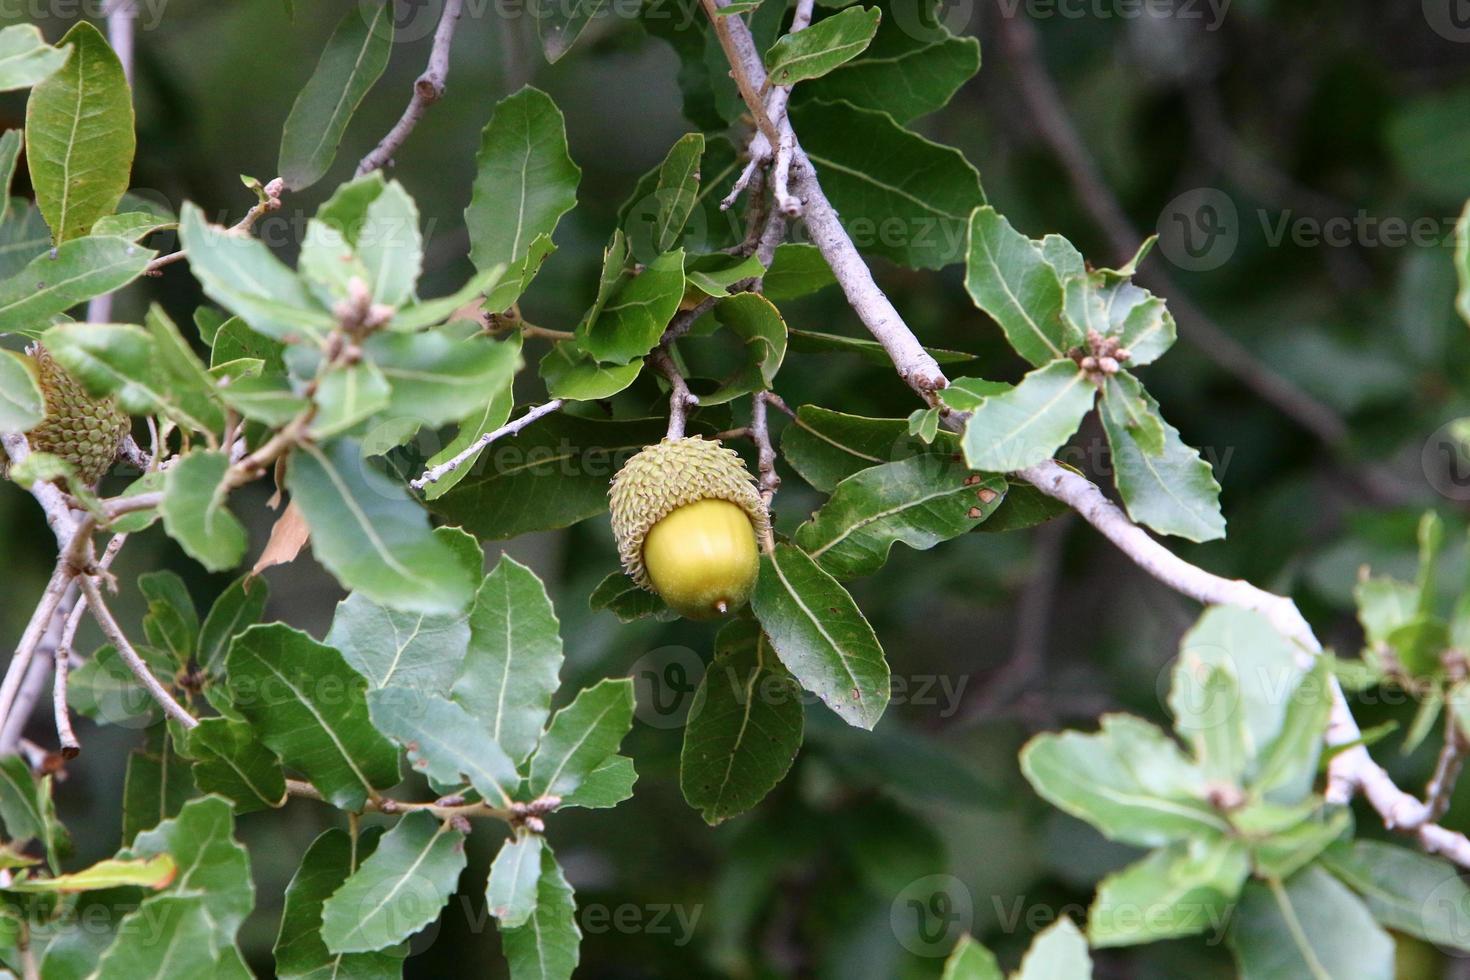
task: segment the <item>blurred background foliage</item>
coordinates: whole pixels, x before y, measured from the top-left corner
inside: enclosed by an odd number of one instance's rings
[[[1432,505],[1462,534],[1470,489],[1445,475],[1432,433],[1470,410],[1470,343],[1455,310],[1450,231],[1470,187],[1470,41],[1435,4],[1238,0],[1224,8],[1182,0],[1172,15],[1148,17],[1127,1],[959,0],[942,11],[951,30],[980,37],[985,65],[948,107],[917,125],[926,135],[961,148],[981,172],[990,200],[1027,234],[1064,233],[1099,265],[1118,261],[1028,104],[1004,16],[1028,18],[1044,63],[1103,180],[1142,234],[1167,222],[1171,200],[1202,187],[1224,195],[1239,216],[1229,260],[1202,272],[1175,267],[1157,250],[1147,263],[1261,360],[1345,417],[1352,430],[1347,444],[1331,451],[1187,341],[1145,377],[1170,419],[1216,466],[1230,538],[1179,550],[1208,569],[1294,594],[1327,642],[1351,656],[1361,642],[1350,600],[1360,565],[1410,578],[1417,513]],[[847,729],[814,704],[797,769],[755,812],[710,830],[678,794],[679,730],[648,706],[625,747],[642,774],[633,800],[612,812],[557,814],[552,835],[582,907],[584,977],[933,977],[958,930],[934,945],[916,939],[904,889],[931,874],[953,875],[954,909],[933,909],[945,925],[971,928],[1009,962],[1058,911],[1081,915],[1097,879],[1133,855],[1040,803],[1019,778],[1015,752],[1031,733],[1122,709],[1161,719],[1168,664],[1197,609],[1150,581],[1080,523],[1063,519],[1033,531],[970,535],[923,554],[899,548],[884,571],[854,588],[903,686],[875,736]],[[645,33],[628,2],[596,20],[572,55],[546,65],[525,3],[471,3],[457,38],[446,100],[434,107],[391,169],[420,203],[429,240],[425,292],[442,294],[469,275],[463,222],[481,130],[496,101],[529,82],[551,93],[566,114],[572,155],[583,170],[579,207],[558,230],[558,247],[522,306],[529,322],[570,329],[593,297],[602,245],[635,182],[685,130],[673,50]],[[296,0],[293,21],[278,0],[146,0],[138,34],[136,191],[235,220],[251,202],[237,175],[273,177],[281,126],[333,26],[357,0]],[[670,666],[709,659],[713,630],[690,622],[624,625],[588,610],[587,594],[617,563],[605,519],[505,544],[547,581],[568,639],[567,691],[604,676],[639,675],[641,697],[690,697],[697,678]],[[260,223],[259,235],[291,259],[307,217],[397,117],[424,62],[439,0],[408,4],[388,71],[356,116],[330,177]],[[1015,380],[1023,366],[965,295],[959,269],[920,274],[878,263],[879,278],[923,342],[976,355],[960,373]],[[79,723],[85,753],[68,766],[57,800],[85,861],[110,855],[117,846],[124,760],[142,733]],[[241,819],[259,895],[241,942],[258,973],[267,975],[282,889],[329,810],[298,802]],[[503,968],[483,910],[483,872],[499,839],[484,826],[471,838],[475,856],[443,923],[415,941],[408,976],[497,975]],[[906,416],[916,405],[888,367],[845,355],[791,354],[776,387],[788,399],[871,416]],[[0,490],[0,636],[17,637],[51,567],[51,537],[28,495],[10,484]],[[1231,972],[1219,936],[1099,954],[1099,977],[1209,977]],[[269,573],[272,617],[324,635],[340,592],[306,557]],[[163,566],[185,575],[201,607],[223,588],[154,528],[127,550],[117,569],[125,624],[142,615],[135,574]],[[1394,720],[1402,727],[1375,750],[1405,786],[1427,778],[1436,741],[1405,757],[1396,748],[1414,707],[1370,691],[1357,705],[1363,727]],[[115,319],[134,319],[156,298],[182,323],[202,298],[180,266],[118,298]],[[858,336],[862,328],[834,289],[783,308],[791,326]],[[35,19],[54,42],[79,4],[33,1],[0,5],[6,23]],[[819,498],[785,470],[777,524],[792,530]],[[272,519],[261,488],[248,489],[237,507],[259,551]],[[1332,218],[1350,222],[1345,241],[1320,245],[1274,231]],[[1455,975],[1456,964],[1425,947],[1406,950],[1405,976]],[[1069,462],[1105,468],[1098,431],[1083,428]],[[1392,475],[1390,500],[1359,479],[1367,459]],[[1383,228],[1424,219],[1415,244],[1391,243]],[[0,100],[0,125],[19,127],[24,98]],[[1464,782],[1447,825],[1470,830]],[[545,398],[534,371],[526,372],[521,402]],[[1440,581],[1457,590],[1466,569],[1447,567]]]

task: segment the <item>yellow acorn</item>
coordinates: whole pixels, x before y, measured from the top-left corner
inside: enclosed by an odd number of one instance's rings
[[[661,596],[673,610],[691,619],[712,619],[728,614],[747,603],[759,570],[757,538],[767,533],[770,521],[753,479],[736,453],[709,439],[690,437],[665,440],[639,452],[615,475],[610,491],[612,524],[624,570],[640,586]]]
[[[26,434],[31,450],[55,455],[69,462],[83,483],[94,484],[107,472],[115,458],[120,444],[129,429],[129,418],[121,409],[114,397],[94,398],[64,369],[42,345],[34,344],[26,351],[30,355],[28,364],[44,397],[46,416],[42,422]]]

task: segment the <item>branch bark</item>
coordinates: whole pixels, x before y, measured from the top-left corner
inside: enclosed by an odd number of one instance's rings
[[[431,105],[443,97],[448,73],[450,52],[456,28],[462,13],[463,0],[446,0],[436,29],[426,70],[415,81],[413,94],[405,112],[379,143],[359,163],[355,174],[359,177],[388,165],[397,151],[402,147]]]
[[[436,482],[463,465],[492,443],[505,436],[514,435],[538,419],[559,410],[564,404],[563,399],[554,399],[528,411],[521,417],[479,438],[470,446],[454,457],[428,470],[420,477],[409,482],[412,488],[421,489]]]

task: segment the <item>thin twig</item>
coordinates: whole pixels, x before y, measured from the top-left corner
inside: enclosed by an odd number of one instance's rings
[[[0,686],[0,720],[8,720],[16,705],[18,692],[27,676],[31,660],[47,630],[73,578],[72,570],[63,561],[59,560],[18,644]]]
[[[283,178],[277,177],[262,186],[263,199],[257,201],[236,224],[227,229],[227,234],[248,235],[262,216],[280,208],[282,204],[281,198],[285,191],[285,183]],[[145,275],[158,275],[162,269],[187,258],[187,251],[181,248],[173,252],[157,257],[149,262],[145,269]],[[154,454],[159,450],[155,445]]]
[[[422,489],[428,485],[436,482],[463,465],[492,443],[503,437],[516,434],[535,421],[560,409],[564,404],[563,399],[555,399],[527,411],[525,415],[497,429],[483,435],[470,446],[454,457],[429,469],[420,477],[409,483],[415,489]]]
[[[660,346],[648,355],[648,362],[664,376],[670,385],[669,409],[669,420],[666,438],[673,439],[683,438],[685,434],[688,409],[699,405],[699,400],[689,389],[687,383],[674,363],[666,346]]]
[[[91,614],[108,640],[135,677],[169,716],[189,730],[200,724],[170,693],[155,676],[134,648],[112,614],[95,580],[89,576],[80,576],[79,580]]]
[[[402,116],[378,144],[359,163],[355,175],[360,176],[383,168],[391,162],[394,154],[401,148],[431,105],[443,98],[449,67],[450,52],[456,28],[462,12],[463,0],[445,0],[440,19],[436,29],[426,70],[415,81],[413,94]]]
[[[775,468],[776,455],[769,432],[766,392],[760,391],[753,394],[751,404],[752,416],[750,434],[757,448],[758,483],[763,504],[769,517],[773,500],[781,482]],[[773,552],[775,547],[774,533],[768,520],[764,529],[762,544],[768,554]]]
[[[494,807],[484,802],[462,803],[447,803],[443,801],[423,802],[410,802],[394,800],[386,797],[368,798],[362,812],[389,814],[400,814],[417,811],[426,811],[440,819],[447,820],[459,817],[470,818],[491,818],[511,822],[523,819],[523,814],[513,810]],[[311,783],[295,779],[286,779],[287,795],[298,798],[323,801],[323,795]],[[534,802],[530,804],[517,804],[517,808],[525,813],[546,812],[555,807],[550,805],[550,800],[561,801],[551,796],[538,806]]]
[[[1444,738],[1434,771],[1426,787],[1425,797],[1429,820],[1438,820],[1448,810],[1453,792],[1464,762],[1467,746],[1464,737],[1460,732],[1456,712],[1448,710],[1444,711]]]

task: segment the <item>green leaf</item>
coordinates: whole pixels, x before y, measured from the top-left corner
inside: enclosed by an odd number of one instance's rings
[[[903,129],[888,115],[847,105],[809,103],[792,108],[792,121],[832,203],[859,248],[912,268],[939,269],[965,257],[965,239],[971,213],[986,201],[977,173],[960,152]]]
[[[503,267],[495,266],[477,273],[453,294],[406,305],[394,316],[390,324],[391,329],[402,332],[409,332],[442,323],[455,315],[467,304],[478,301],[480,297],[489,292],[504,280],[506,271]]]
[[[10,841],[17,844],[35,840],[43,843],[52,871],[58,871],[60,858],[71,850],[69,835],[57,820],[52,795],[52,777],[48,775],[37,779],[23,758],[18,755],[10,755],[0,759],[0,820]]]
[[[39,28],[33,24],[19,24],[0,30],[0,91],[12,91],[31,87],[43,81],[63,66],[68,60],[68,52],[46,44]],[[8,180],[2,189],[8,193]]]
[[[146,859],[134,860],[105,859],[82,871],[49,878],[19,878],[5,887],[7,891],[44,894],[49,893],[68,894],[131,886],[158,890],[170,884],[178,872],[177,865],[171,857],[165,854]]]
[[[170,417],[196,431],[211,434],[221,432],[225,425],[225,414],[220,405],[215,381],[178,329],[177,325],[155,304],[150,308],[145,321],[148,330],[154,341],[155,358],[154,369],[158,390],[166,394],[165,410]]]
[[[993,207],[980,207],[970,216],[966,284],[973,302],[998,323],[1011,346],[1034,366],[1044,365],[1064,356],[1082,338],[1073,334],[1062,319],[1063,291],[1060,279],[1038,244],[1015,230]]]
[[[946,960],[941,980],[1005,980],[1005,976],[993,954],[966,932],[960,939]]]
[[[436,694],[426,694],[405,688],[383,688],[370,691],[367,697],[373,723],[378,730],[407,748],[411,766],[429,777],[436,785],[461,786],[467,782],[487,801],[508,808],[520,782],[515,764],[463,707]]]
[[[243,558],[247,542],[244,528],[228,509],[229,484],[225,479],[231,464],[223,452],[196,451],[183,456],[168,470],[165,478],[163,502],[160,507],[165,529],[190,556],[212,571],[223,571],[236,566]]]
[[[1092,975],[1092,966],[1086,941],[1070,918],[1063,915],[1052,925],[1037,935],[1023,960],[1019,971],[1013,975],[1013,980],[1088,980]]]
[[[729,294],[729,287],[748,279],[761,278],[765,270],[757,256],[753,255],[745,257],[723,253],[710,253],[702,255],[686,255],[685,273],[687,286],[713,297],[722,298]]]
[[[638,776],[632,759],[619,755],[610,755],[595,767],[575,790],[562,797],[561,808],[580,807],[594,809],[612,808],[631,797]]]
[[[542,8],[536,15],[537,28],[547,62],[555,64],[566,53],[591,21],[598,15],[606,0],[570,0],[565,5],[559,4]]]
[[[197,614],[183,579],[172,571],[162,570],[143,574],[138,577],[138,588],[147,601],[147,611],[143,620],[144,633],[149,644],[167,652],[175,664],[182,667],[192,659],[197,642],[199,626]]]
[[[615,571],[602,580],[589,596],[589,607],[594,611],[609,611],[623,624],[649,617],[655,617],[662,621],[672,621],[676,616],[657,594],[639,587],[623,571]]]
[[[1331,711],[1332,698],[1330,689],[1331,665],[1325,657],[1318,657],[1311,672],[1306,674],[1289,697],[1279,732],[1263,751],[1253,785],[1255,791],[1279,802],[1292,803],[1300,801],[1312,788]]]
[[[636,359],[625,365],[604,364],[585,351],[577,340],[557,342],[539,363],[539,371],[547,386],[548,394],[555,398],[577,401],[591,401],[608,398],[630,386],[642,371],[644,365],[642,359]]]
[[[499,922],[501,929],[521,928],[531,917],[537,908],[543,846],[544,842],[541,836],[521,829],[503,844],[491,866],[487,884],[486,897],[487,909]]]
[[[1100,270],[1065,281],[1065,316],[1082,335],[1094,330],[1102,336],[1116,338],[1129,353],[1126,363],[1130,368],[1152,363],[1172,346],[1177,336],[1177,327],[1163,300],[1135,285],[1125,276],[1115,272]]]
[[[601,360],[623,364],[646,355],[658,342],[664,330],[677,311],[685,291],[683,249],[661,255],[649,263],[637,276],[626,276],[600,309],[579,331],[579,341],[585,350]]]
[[[131,93],[122,65],[102,34],[87,21],[78,21],[61,40],[59,47],[71,51],[64,65],[33,89],[27,106],[26,125],[27,161],[38,205],[58,245],[87,234],[97,219],[113,212],[128,186],[136,144]]]
[[[561,528],[607,511],[608,483],[627,456],[665,437],[667,421],[660,419],[597,421],[554,412],[521,431],[516,438],[499,441],[486,449],[473,472],[452,491],[432,502],[435,512],[481,538],[507,538],[531,531]]]
[[[549,713],[552,696],[558,687],[563,650],[556,613],[541,581],[530,569],[504,554],[480,586],[470,618],[470,638],[463,665],[453,684],[452,696],[517,764],[524,760],[536,746]]]
[[[781,433],[781,450],[788,463],[815,489],[829,493],[844,479],[875,465],[933,451],[954,452],[958,445],[949,433],[940,433],[933,449],[908,434],[907,421],[902,419],[878,419],[846,414],[811,405],[804,405],[797,409],[797,416]]]
[[[415,203],[398,180],[387,182],[380,193],[367,207],[365,219],[357,230],[354,242],[356,254],[365,267],[374,302],[396,307],[411,299],[422,267],[424,241],[419,228],[419,212]]]
[[[1233,910],[1233,903],[1251,870],[1245,846],[1236,840],[1220,839],[1172,845],[1157,851],[1102,880],[1088,915],[1088,941],[1095,948],[1135,945],[1222,929]]]
[[[922,551],[969,531],[998,507],[1008,487],[1003,476],[980,476],[947,456],[923,455],[870,467],[838,483],[830,499],[795,534],[795,542],[826,571],[841,580],[875,573],[883,566],[894,543],[900,542]]]
[[[0,431],[11,432],[27,432],[45,419],[45,402],[34,375],[28,364],[28,360],[16,352],[4,351],[0,353]]]
[[[581,171],[568,154],[563,115],[549,96],[536,88],[525,87],[498,103],[482,134],[471,201],[464,215],[469,234],[471,259],[479,270],[488,270],[503,264],[507,269],[503,287],[493,293],[488,308],[495,312],[509,307],[524,290],[550,250],[550,237],[562,216],[574,208]],[[545,235],[545,242],[537,248],[536,244]]]
[[[689,133],[677,140],[657,170],[654,183],[648,194],[634,201],[631,208],[620,214],[620,223],[627,235],[633,255],[641,262],[652,262],[676,246],[696,204],[700,183],[700,164],[705,151],[705,136],[701,133]]]
[[[1104,378],[1101,390],[1101,412],[1112,430],[1131,440],[1137,453],[1145,459],[1161,455],[1165,448],[1164,424],[1162,418],[1151,407],[1143,387],[1134,376],[1125,371]]]
[[[345,433],[372,416],[388,408],[392,392],[389,383],[379,368],[370,361],[363,361],[329,370],[321,379],[314,397],[318,409],[312,420],[310,430],[313,438],[323,440]]]
[[[106,724],[150,723],[160,718],[160,710],[150,694],[138,682],[130,669],[110,644],[100,648],[71,673],[68,694],[69,704],[80,714]],[[175,668],[166,654],[145,645],[137,651],[155,675],[166,685],[170,684]]]
[[[836,284],[836,279],[820,250],[814,245],[803,243],[783,243],[777,246],[772,262],[763,279],[762,292],[768,299],[779,301],[799,298]]]
[[[393,12],[385,3],[368,16],[369,7],[355,8],[340,20],[309,79],[295,101],[284,126],[277,169],[290,190],[301,190],[317,182],[329,170],[351,117],[387,65],[394,38]]]
[[[751,606],[782,663],[805,688],[814,692],[847,723],[870,730],[880,718],[889,700],[889,668],[874,632],[846,590],[798,547],[780,543],[772,554],[761,556],[761,568]]]
[[[170,890],[150,896],[118,923],[117,937],[97,965],[97,976],[237,975],[241,965],[234,941],[239,927],[254,905],[254,892],[246,850],[231,838],[232,820],[228,803],[213,797],[187,803],[178,817],[159,825],[155,830],[139,835],[130,851],[120,852],[120,858],[169,853],[182,872]],[[149,936],[148,942],[136,941],[139,934]]]
[[[379,828],[368,828],[354,841],[347,831],[334,828],[323,832],[309,847],[285,892],[280,929],[274,944],[275,973],[282,980],[333,980],[338,977],[362,980],[395,980],[403,975],[402,951],[394,949],[379,953],[335,954],[328,950],[321,937],[322,907],[327,900],[356,869],[356,862],[366,859],[377,845],[381,833]]]
[[[784,359],[787,343],[786,323],[773,303],[759,293],[747,292],[720,299],[713,311],[716,321],[740,339],[745,348],[745,362],[738,372],[724,381],[717,391],[701,398],[701,405],[721,404],[756,391],[769,389]]]
[[[206,221],[200,208],[188,201],[181,210],[179,234],[182,246],[190,256],[190,269],[208,296],[243,319],[253,330],[277,340],[289,342],[303,338],[319,344],[334,327],[332,315],[316,301],[298,277],[272,254],[264,243],[248,235],[233,233]]]
[[[1177,431],[1160,417],[1157,403],[1130,374],[1121,373],[1110,378],[1106,389],[1101,417],[1109,441],[1116,484],[1131,518],[1159,532],[1199,542],[1224,537],[1226,527],[1218,502],[1220,488],[1208,463],[1193,449],[1183,443]],[[1120,401],[1111,395],[1115,385],[1127,400],[1146,405],[1146,429],[1162,431],[1162,451],[1151,454],[1150,447],[1118,412]]]
[[[821,20],[805,30],[784,35],[766,52],[765,61],[769,84],[786,86],[825,75],[863,52],[876,34],[881,16],[879,8],[863,8],[854,6]]]
[[[1412,935],[1443,948],[1470,950],[1470,891],[1453,866],[1439,859],[1380,841],[1360,840],[1328,849],[1323,855],[1323,866],[1359,894],[1376,921],[1392,929]]]
[[[759,625],[747,619],[736,619],[722,629],[716,639],[716,656],[701,681],[689,711],[680,763],[680,784],[685,800],[713,825],[751,809],[785,777],[801,745],[804,717],[800,687],[778,661]]]
[[[372,600],[399,610],[429,613],[454,613],[467,607],[477,578],[455,556],[450,544],[433,536],[427,517],[402,487],[376,470],[352,441],[342,440],[325,449],[307,443],[292,455],[286,484],[311,529],[313,554],[347,587],[358,590]]]
[[[549,794],[565,797],[573,792],[609,756],[615,753],[631,726],[634,706],[633,681],[628,678],[603,680],[579,692],[574,700],[555,714],[530,759],[529,792],[533,798]]]
[[[237,814],[283,806],[287,798],[285,782],[278,757],[258,740],[249,725],[220,717],[203,718],[184,738],[180,752],[193,760],[193,779],[201,792],[218,794],[231,801]]]
[[[172,218],[146,212],[125,212],[117,214],[105,215],[95,221],[89,233],[93,236],[111,236],[124,238],[130,241],[139,242],[149,235],[162,230],[176,229],[178,223]]]
[[[1332,876],[1318,867],[1308,867],[1283,884],[1276,880],[1250,883],[1245,889],[1234,916],[1228,940],[1243,980],[1275,980],[1279,978],[1310,978],[1318,980],[1379,980],[1393,976],[1394,941],[1376,924],[1362,902]]]
[[[543,846],[535,909],[526,925],[501,931],[503,947],[513,980],[569,980],[578,964],[581,932],[577,924],[574,895],[549,847]]]
[[[461,340],[443,329],[411,334],[377,334],[363,346],[369,358],[379,367],[392,388],[388,411],[396,417],[419,419],[429,428],[464,419],[482,406],[490,393],[509,387],[520,364],[520,343],[496,341],[478,334]]]
[[[397,750],[372,727],[365,695],[366,682],[347,665],[338,651],[282,624],[251,627],[234,639],[225,664],[232,705],[252,724],[259,738],[288,766],[303,773],[328,801],[343,809],[360,809],[370,795],[399,782]]]
[[[1201,735],[1223,712],[1243,719],[1248,774],[1255,774],[1261,753],[1280,735],[1294,691],[1309,696],[1322,693],[1319,687],[1310,690],[1300,687],[1304,672],[1296,658],[1297,647],[1278,632],[1262,614],[1230,606],[1210,607],[1181,641],[1168,700],[1181,735],[1199,749]],[[1235,680],[1234,702],[1212,704],[1212,695],[1205,687],[1211,668],[1222,668]],[[1305,713],[1296,723],[1307,721]],[[1299,732],[1291,740],[1300,741]]]
[[[1257,877],[1285,879],[1310,864],[1330,846],[1351,832],[1352,814],[1343,807],[1322,807],[1319,799],[1309,798],[1294,806],[1282,806],[1266,803],[1252,805],[1232,813],[1232,822],[1246,835],[1256,838],[1252,848],[1252,860]]]
[[[982,399],[966,423],[961,442],[966,460],[973,469],[991,472],[1011,472],[1044,462],[1073,435],[1095,400],[1096,389],[1086,374],[1070,359],[1063,358],[1029,372],[1013,390]]]
[[[1091,824],[1109,838],[1147,848],[1199,836],[1212,836],[1229,830],[1227,823],[1206,800],[1207,788],[1203,775],[1164,733],[1151,724],[1129,715],[1103,715],[1101,731],[1090,735],[1074,731],[1040,735],[1028,742],[1021,752],[1021,770],[1036,791],[1055,806]]]
[[[803,86],[805,96],[828,102],[843,102],[887,113],[902,124],[945,107],[958,89],[978,71],[981,62],[979,41],[972,37],[955,38],[940,24],[913,25],[913,16],[926,17],[922,4],[911,8],[892,8],[865,51],[826,75]]]
[[[454,891],[466,861],[463,835],[424,810],[407,814],[381,838],[376,849],[323,905],[321,935],[329,951],[336,953],[371,952],[395,945],[435,919]]]
[[[0,283],[0,333],[20,333],[33,338],[39,337],[54,319],[73,307],[96,296],[115,291],[140,276],[156,253],[121,238],[74,237],[55,249],[36,256],[17,273]]]
[[[269,597],[269,585],[263,578],[247,574],[233,581],[213,604],[205,619],[198,636],[197,661],[208,673],[217,675],[224,667],[223,661],[232,638],[245,628],[260,621]]]
[[[8,279],[20,273],[27,263],[47,253],[51,246],[51,236],[40,210],[24,199],[17,198],[8,200],[3,220],[0,220],[0,280]]]

